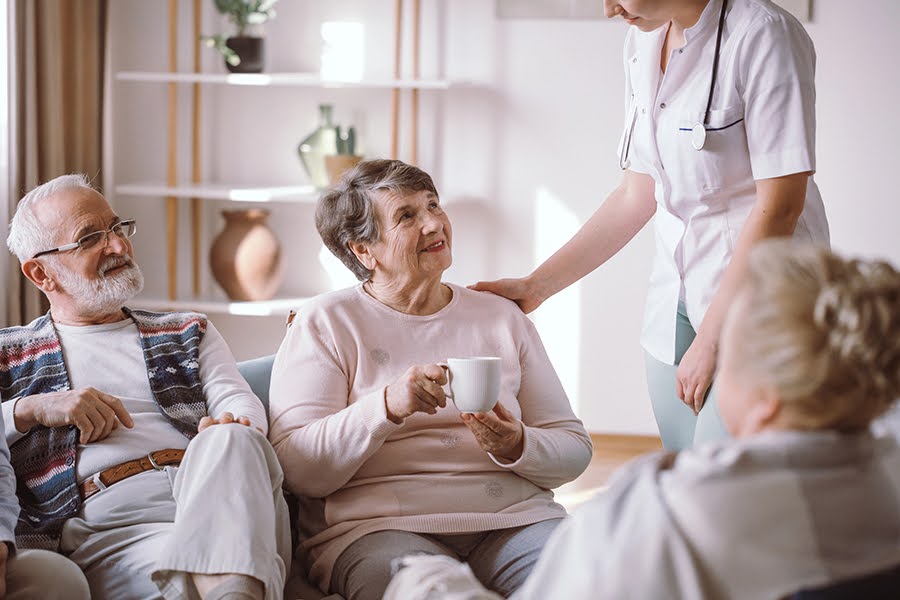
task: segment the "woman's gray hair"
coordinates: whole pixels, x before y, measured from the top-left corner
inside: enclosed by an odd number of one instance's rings
[[[86,189],[95,191],[85,174],[70,174],[60,176],[36,187],[27,193],[20,201],[17,206],[16,211],[10,223],[7,244],[10,251],[23,263],[40,251],[49,249],[56,243],[56,232],[46,230],[36,217],[35,206],[50,197],[60,192],[69,190]]]
[[[398,160],[375,159],[364,161],[344,174],[339,182],[327,190],[318,200],[315,217],[317,230],[326,246],[362,282],[372,277],[372,271],[362,265],[350,248],[351,243],[373,244],[381,239],[375,208],[376,193],[388,191],[395,194],[406,195],[422,191],[437,192],[430,176],[422,170]]]
[[[744,289],[744,307],[735,322],[736,352],[744,377],[771,382],[777,390],[792,423],[799,428],[856,431],[867,427],[900,397],[900,273],[887,262],[842,259],[825,248],[782,240],[762,242],[751,254],[748,277]]]

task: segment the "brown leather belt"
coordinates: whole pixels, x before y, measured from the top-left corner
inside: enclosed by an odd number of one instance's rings
[[[165,466],[179,465],[186,451],[181,449],[165,449],[150,453],[146,456],[119,464],[104,470],[84,481],[79,486],[83,500],[108,487],[131,476],[150,470],[162,470]]]

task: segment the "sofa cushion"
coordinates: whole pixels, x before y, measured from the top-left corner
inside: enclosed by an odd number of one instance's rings
[[[238,362],[237,365],[240,372],[250,386],[252,390],[259,398],[265,407],[267,416],[269,411],[269,387],[275,354]]]

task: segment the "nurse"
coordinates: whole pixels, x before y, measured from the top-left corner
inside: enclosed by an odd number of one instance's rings
[[[625,40],[626,118],[618,152],[624,178],[575,236],[527,277],[478,283],[472,288],[507,296],[529,313],[549,297],[593,271],[617,253],[655,215],[655,258],[649,285],[642,340],[652,406],[664,445],[672,450],[727,436],[715,403],[714,373],[724,316],[747,269],[749,249],[765,238],[787,237],[828,246],[829,232],[822,200],[812,176],[815,171],[815,51],[809,36],[795,18],[768,0],[604,0],[607,17],[621,17],[631,26]]]

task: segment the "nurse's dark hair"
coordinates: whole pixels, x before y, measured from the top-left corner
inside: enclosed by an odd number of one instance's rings
[[[351,243],[375,243],[381,238],[374,204],[377,193],[386,192],[399,195],[406,195],[422,191],[437,192],[431,177],[421,169],[398,160],[373,159],[364,161],[343,174],[339,182],[325,191],[318,200],[315,217],[317,230],[326,246],[361,281],[369,280],[373,273],[360,262],[350,248]]]
[[[778,240],[762,242],[751,253],[748,277],[742,293],[747,295],[742,310],[735,315],[736,340],[735,351],[748,375],[769,381],[776,387],[792,424],[803,429],[862,430],[891,407],[900,395],[900,273],[886,261],[845,259],[822,247]]]

